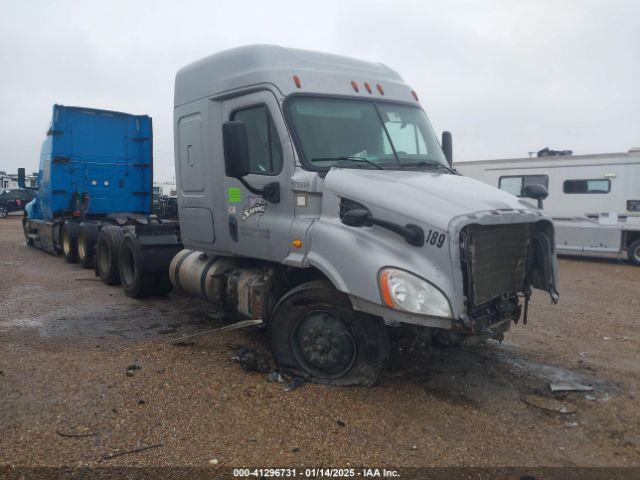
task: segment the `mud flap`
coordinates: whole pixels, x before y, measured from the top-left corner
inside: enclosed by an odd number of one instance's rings
[[[559,295],[557,287],[558,283],[558,274],[557,259],[552,241],[546,233],[542,232],[537,232],[533,237],[532,242],[533,254],[530,275],[531,284],[534,288],[545,291],[549,293],[553,303],[557,303],[559,299]]]

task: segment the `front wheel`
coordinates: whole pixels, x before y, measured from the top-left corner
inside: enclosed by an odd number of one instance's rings
[[[628,251],[628,257],[630,262],[635,265],[640,266],[640,239],[635,241],[629,246]]]
[[[5,207],[0,206],[0,218],[6,218],[8,215],[8,209]]]
[[[389,344],[386,327],[382,319],[353,310],[348,297],[323,280],[303,284],[291,290],[277,304],[269,325],[269,333],[272,351],[276,361],[282,371],[319,383],[335,385],[372,385],[381,371],[388,356]]]

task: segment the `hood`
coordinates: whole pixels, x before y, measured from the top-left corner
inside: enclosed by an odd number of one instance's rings
[[[456,175],[412,170],[410,171],[343,169],[333,169],[326,175],[324,189],[353,200],[358,201],[368,206],[372,205],[446,230],[452,218],[479,212],[493,210],[537,210],[533,205],[508,193],[471,178]]]

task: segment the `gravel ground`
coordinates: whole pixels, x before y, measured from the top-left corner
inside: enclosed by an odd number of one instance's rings
[[[164,299],[138,301],[127,298],[119,287],[106,287],[90,272],[24,245],[18,217],[0,221],[0,465],[28,466],[97,465],[103,456],[139,447],[162,445],[144,451],[103,460],[101,465],[208,466],[212,460],[227,466],[541,466],[640,466],[640,296],[640,268],[614,262],[560,259],[561,303],[553,306],[546,295],[534,295],[528,325],[515,325],[502,344],[495,342],[478,349],[435,351],[428,355],[402,354],[372,388],[343,388],[309,385],[287,392],[282,383],[268,383],[264,374],[244,372],[232,359],[234,345],[251,346],[267,352],[265,337],[259,328],[206,335],[183,347],[167,344],[170,339],[222,325],[209,315],[208,304],[173,294]],[[594,392],[550,394],[549,381],[579,381],[594,386]],[[543,409],[559,405],[574,413],[556,413]],[[129,365],[141,367],[127,375]]]

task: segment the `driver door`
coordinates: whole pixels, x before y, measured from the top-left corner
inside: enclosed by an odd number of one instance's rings
[[[280,199],[278,203],[267,202],[261,195],[252,193],[237,179],[226,176],[224,197],[228,215],[228,226],[230,238],[230,250],[234,254],[274,261],[282,261],[289,254],[290,242],[290,229],[293,221],[294,209],[294,200],[290,182],[294,169],[293,148],[286,129],[277,99],[270,91],[264,90],[228,100],[223,103],[223,121],[241,121],[246,124],[249,148],[250,174],[243,179],[255,189],[262,189],[266,184],[276,182],[280,185]]]

